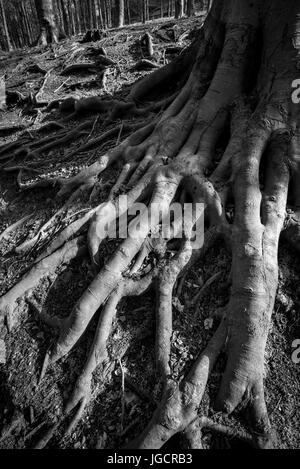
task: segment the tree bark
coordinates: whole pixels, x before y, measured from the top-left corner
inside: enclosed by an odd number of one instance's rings
[[[175,0],[175,18],[177,19],[182,17],[184,13],[184,0]]]
[[[68,16],[67,9],[66,10],[65,0],[58,0],[61,2],[57,4],[60,6],[61,18],[61,29],[64,36],[70,36],[70,32],[71,22]]]
[[[124,0],[118,0],[116,1],[117,9],[117,25],[118,27],[122,27],[124,26],[124,22],[125,10]]]
[[[168,0],[168,9],[167,7],[168,14],[167,12],[169,18],[172,14],[172,0]]]
[[[53,0],[35,0],[35,4],[40,25],[40,35],[37,41],[43,45],[50,43],[54,43],[58,42],[58,28],[55,23],[54,14],[53,4]]]
[[[149,20],[149,5],[148,0],[143,0],[142,3],[142,22],[144,23]]]
[[[5,34],[7,48],[9,51],[13,50],[13,48],[9,32],[7,24],[6,13],[4,7],[3,0],[0,0],[0,4],[3,21],[4,30]]]

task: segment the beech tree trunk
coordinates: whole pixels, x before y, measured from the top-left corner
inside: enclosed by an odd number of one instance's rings
[[[182,17],[184,13],[184,0],[175,0],[175,18],[177,19]]]
[[[10,35],[8,29],[7,23],[6,14],[4,7],[3,0],[0,0],[0,4],[2,17],[3,19],[4,33],[5,33],[7,49],[10,51],[14,49],[13,48],[11,41]]]
[[[124,0],[118,0],[116,1],[117,9],[117,26],[119,27],[123,27],[124,25],[125,9]]]
[[[189,17],[194,15],[195,13],[195,1],[193,0],[187,0],[187,16]]]
[[[17,300],[39,282],[41,275],[65,260],[66,255],[74,257],[82,242],[86,242],[91,260],[96,272],[95,277],[63,321],[59,318],[59,334],[46,354],[42,374],[76,346],[101,307],[98,326],[84,366],[65,408],[64,418],[74,410],[73,424],[77,423],[90,399],[93,371],[107,360],[107,342],[121,297],[142,295],[153,283],[156,288],[156,370],[163,387],[161,401],[147,427],[127,446],[142,449],[159,449],[176,434],[184,431],[190,448],[201,448],[202,429],[215,429],[230,437],[240,437],[256,448],[276,447],[276,436],[269,419],[264,390],[266,366],[272,354],[265,355],[268,334],[271,326],[278,283],[278,256],[280,235],[300,252],[300,105],[292,100],[292,84],[299,78],[300,56],[300,2],[296,0],[214,0],[209,14],[193,43],[172,62],[137,82],[128,97],[128,102],[116,103],[111,115],[117,116],[117,111],[134,110],[139,116],[156,108],[146,106],[136,109],[136,103],[148,102],[166,86],[173,92],[157,105],[158,115],[124,139],[122,143],[102,154],[91,164],[69,179],[54,180],[60,186],[59,197],[78,196],[98,185],[100,174],[118,161],[121,172],[107,199],[63,229],[50,244],[48,237],[45,250],[29,272],[0,299],[0,312],[10,325],[17,322]],[[204,259],[207,251],[221,239],[225,242],[231,254],[231,269],[228,280],[228,303],[215,315],[211,337],[186,375],[177,380],[170,358],[172,338],[173,293],[181,274]],[[144,200],[160,214],[162,222],[169,217],[173,200],[205,205],[205,222],[202,246],[192,246],[192,230],[197,221],[193,215],[185,228],[184,236],[177,240],[171,253],[167,242],[175,239],[176,231],[183,221],[174,218],[170,238],[152,238],[151,234],[161,228],[160,219],[148,224],[148,210],[141,211],[142,216],[130,221],[130,225],[147,226],[119,243],[112,256],[101,263],[101,244],[106,238],[101,227],[112,226],[123,213],[118,200],[125,192],[130,208],[137,201]],[[201,402],[210,376],[222,351],[226,353],[219,366],[224,366],[214,406],[218,423],[202,414]],[[230,414],[246,409],[249,420],[246,433],[219,424],[222,413]],[[94,109],[95,103],[79,101],[76,111]],[[192,303],[181,313],[195,316]],[[38,234],[27,242],[31,249],[40,238]],[[89,224],[87,237],[75,237]],[[26,252],[25,247],[18,246],[18,253]]]
[[[142,0],[142,19],[143,23],[144,23],[149,20],[149,1],[147,0]]]
[[[127,9],[127,23],[130,24],[131,24],[131,7],[130,0],[128,0],[126,1]]]
[[[40,35],[38,39],[38,42],[43,45],[50,43],[54,43],[58,42],[58,28],[55,22],[53,4],[53,0],[35,0],[35,3],[39,21],[40,25]]]

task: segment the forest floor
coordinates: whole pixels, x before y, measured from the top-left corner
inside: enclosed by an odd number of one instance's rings
[[[176,22],[170,19],[108,31],[99,42],[80,43],[80,38],[74,38],[44,49],[32,48],[8,54],[0,53],[0,77],[5,74],[7,106],[0,114],[0,138],[3,144],[24,138],[24,143],[51,136],[58,140],[61,129],[50,128],[38,130],[49,121],[60,121],[63,117],[58,109],[47,110],[44,104],[71,96],[79,98],[97,95],[108,98],[125,99],[133,83],[150,71],[136,71],[132,68],[143,56],[140,38],[148,30],[154,39],[154,55],[159,67],[169,61],[192,40],[195,31],[204,20],[201,16]],[[52,316],[66,317],[93,277],[90,262],[86,255],[42,280],[29,298],[21,300],[18,305],[18,323],[8,334],[5,328],[0,329],[0,433],[0,448],[27,448],[32,446],[44,422],[53,420],[61,415],[63,403],[70,394],[92,341],[95,321],[90,325],[88,332],[70,354],[50,369],[38,386],[38,379],[44,354],[51,342],[53,331],[38,319],[40,309]],[[52,448],[119,448],[139,433],[149,420],[159,398],[154,367],[155,295],[150,292],[140,298],[128,299],[120,305],[109,343],[109,359],[94,373],[92,397],[83,418],[71,435],[63,438],[60,429],[48,445]],[[124,138],[121,131],[117,137],[92,150],[72,156],[72,151],[103,132],[122,124],[121,120],[109,123],[102,113],[66,119],[63,124],[70,130],[87,121],[86,129],[68,142],[43,153],[35,152],[13,156],[13,152],[0,156],[0,294],[4,294],[32,266],[33,254],[18,256],[13,249],[27,237],[33,236],[41,225],[59,208],[60,202],[55,199],[56,189],[20,190],[16,180],[25,184],[39,178],[71,175]],[[300,262],[294,253],[282,244],[280,252],[280,281],[267,348],[265,364],[266,399],[272,424],[277,431],[279,448],[298,448],[300,444],[299,366],[292,362],[292,342],[300,336]],[[171,364],[174,375],[180,379],[212,335],[213,312],[227,303],[229,294],[226,283],[230,268],[230,256],[222,244],[211,249],[202,261],[189,272],[182,287],[175,293]],[[98,70],[65,74],[60,73],[70,64],[94,62],[101,47],[105,48],[106,54],[116,64],[106,68],[104,81]],[[225,362],[225,355],[213,371],[200,410],[206,415],[212,415],[214,398],[217,392]],[[205,448],[233,448],[238,443],[206,433],[203,439]],[[97,204],[105,199],[117,175],[116,169],[104,172]],[[190,307],[189,302],[204,284],[218,273],[211,287],[205,288],[197,307]],[[76,202],[67,212],[70,217],[87,208],[86,204]],[[113,250],[114,241],[103,244],[103,262]],[[244,425],[243,421],[234,415],[225,419],[228,426]],[[29,216],[19,227],[1,236],[6,229],[25,216]],[[5,425],[15,419],[15,428],[9,435],[5,431]],[[38,93],[39,106],[31,100]],[[124,389],[121,376],[126,377]]]

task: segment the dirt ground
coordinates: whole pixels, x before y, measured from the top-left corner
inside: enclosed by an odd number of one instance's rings
[[[150,71],[133,71],[133,67],[144,55],[139,39],[147,30],[153,35],[155,59],[160,66],[169,61],[192,40],[195,31],[203,21],[203,17],[177,21],[166,20],[109,31],[99,42],[82,43],[76,38],[42,50],[36,48],[0,55],[0,77],[5,73],[9,104],[0,114],[0,138],[4,144],[24,137],[28,140],[51,136],[59,137],[59,129],[38,130],[47,122],[61,120],[58,109],[47,111],[45,106],[37,107],[30,98],[40,90],[39,101],[47,103],[71,96],[78,98],[96,95],[124,99],[133,83]],[[93,277],[89,260],[88,255],[75,260],[67,267],[43,279],[35,290],[18,304],[18,320],[10,332],[3,325],[0,330],[0,421],[0,448],[31,448],[44,425],[61,417],[63,403],[70,393],[83,364],[92,340],[96,322],[92,321],[85,336],[69,355],[51,368],[38,386],[38,379],[44,354],[51,343],[54,331],[39,320],[39,311],[46,311],[48,315],[62,317],[68,314]],[[83,418],[71,435],[62,439],[63,423],[47,447],[52,448],[119,448],[139,433],[149,420],[159,398],[154,366],[155,296],[153,290],[143,297],[122,301],[109,342],[109,356],[104,366],[99,366],[94,374],[92,396]],[[48,176],[67,176],[75,173],[125,137],[121,134],[99,147],[72,157],[71,151],[122,121],[108,123],[106,117],[101,114],[72,119],[63,124],[71,129],[85,121],[91,121],[83,133],[65,144],[44,153],[21,154],[4,159],[0,156],[0,233],[28,214],[28,220],[0,239],[0,294],[4,294],[32,265],[34,254],[18,256],[13,248],[27,237],[32,237],[38,229],[61,205],[55,198],[56,188],[19,191],[17,177],[24,183]],[[280,243],[280,281],[268,343],[265,364],[266,399],[272,423],[278,434],[278,448],[300,448],[299,366],[292,361],[292,342],[300,337],[300,265],[298,255]],[[182,377],[211,336],[215,328],[214,312],[228,301],[229,293],[226,283],[230,268],[230,256],[222,244],[209,251],[204,259],[189,272],[180,291],[175,292],[171,365],[175,377]],[[214,369],[199,412],[222,419],[230,426],[246,425],[239,415],[226,418],[213,414],[213,404],[225,363],[225,354]],[[108,57],[116,63],[106,70],[105,84],[98,71],[65,75],[60,72],[69,64],[92,62],[100,47],[104,47]],[[240,443],[206,432],[203,438],[205,448],[233,448]],[[111,168],[101,179],[101,187],[96,204],[105,199],[117,173]],[[197,307],[190,307],[189,302],[214,274],[219,274],[210,287],[205,290]],[[66,216],[74,216],[88,206],[75,202]],[[114,247],[114,241],[103,245],[103,263]],[[6,425],[15,421],[12,432],[6,433]],[[178,437],[174,445],[184,445]],[[122,388],[122,378],[125,374],[125,389]]]

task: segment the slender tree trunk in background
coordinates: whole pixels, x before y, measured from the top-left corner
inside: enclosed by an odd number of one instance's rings
[[[112,12],[111,1],[109,0],[105,0],[105,6],[107,21],[107,27],[110,28],[112,27]]]
[[[172,4],[171,0],[168,0],[168,3],[167,14],[169,18],[171,15],[172,8]]]
[[[88,8],[89,24],[89,29],[93,29],[94,28],[93,15],[93,0],[88,0]]]
[[[100,2],[99,0],[95,0],[95,17],[96,27],[97,29],[101,29],[102,28],[101,13],[101,9]]]
[[[117,14],[117,26],[120,27],[124,26],[124,19],[125,9],[124,0],[116,0]]]
[[[97,0],[92,0],[92,12],[94,28],[98,29],[97,28],[97,8],[98,8],[97,4]]]
[[[24,6],[24,4],[22,1],[20,4],[20,15],[23,19],[24,25],[26,32],[26,41],[24,44],[30,45],[33,41],[32,32],[30,27],[30,23],[28,17],[28,13]]]
[[[71,34],[72,36],[76,34],[76,30],[75,15],[75,11],[73,0],[68,0],[67,6],[68,10],[68,17],[70,18],[71,28]]]
[[[105,28],[109,27],[108,26],[107,8],[106,1],[104,0],[104,6],[103,4],[104,8],[103,10],[104,24]]]
[[[126,5],[127,3],[127,24],[131,24],[131,19],[130,4],[130,0],[127,0]]]
[[[61,0],[59,1],[60,5],[60,9],[61,13],[62,21],[61,23],[63,32],[66,36],[70,36],[70,22],[66,8],[65,1],[66,0]]]
[[[160,6],[161,14],[161,18],[163,18],[164,14],[164,0],[160,0]]]
[[[184,0],[175,0],[175,18],[177,19],[182,17],[184,13]]]
[[[40,34],[38,39],[38,43],[45,45],[52,42],[54,43],[58,42],[58,29],[55,23],[53,5],[53,0],[35,0],[35,4],[40,25]]]
[[[13,48],[7,25],[7,22],[6,15],[4,7],[3,0],[0,0],[1,14],[2,14],[3,22],[4,29],[7,48],[9,51],[13,50]]]
[[[141,18],[143,23],[147,22],[146,21],[146,0],[142,0]]]
[[[80,12],[80,8],[79,1],[81,0],[73,0],[74,6],[74,11],[76,22],[77,28],[76,32],[80,34],[82,33],[82,26]]]
[[[102,9],[101,0],[96,0],[98,1],[99,15],[99,20],[100,26],[101,28],[105,28],[105,26],[103,18],[103,14]]]
[[[23,9],[27,18],[27,20],[30,32],[30,43],[28,44],[32,44],[33,43],[35,39],[36,33],[35,28],[36,30],[36,21],[34,20],[35,6],[32,0],[31,0],[30,5],[30,9],[25,8],[24,4],[21,2]]]
[[[20,37],[20,25],[14,11],[14,13],[12,14],[10,14],[10,18],[11,30],[10,38],[11,44],[13,49],[22,47],[21,46]]]
[[[300,50],[300,0],[214,0],[210,12],[194,41],[175,60],[136,83],[129,95],[128,105],[147,103],[167,85],[168,93],[165,110],[104,155],[70,179],[61,181],[60,197],[65,197],[98,183],[100,174],[118,160],[124,184],[106,203],[101,203],[90,222],[87,242],[92,262],[98,266],[97,274],[60,327],[59,333],[46,354],[43,371],[67,355],[79,341],[102,305],[104,320],[99,323],[87,360],[61,418],[70,417],[69,413],[80,405],[74,417],[76,425],[91,395],[92,372],[107,358],[106,344],[119,302],[126,296],[141,294],[154,282],[156,298],[156,366],[163,389],[161,401],[146,430],[136,429],[136,438],[128,447],[142,449],[160,449],[170,438],[186,429],[185,438],[192,449],[202,448],[201,430],[221,430],[228,443],[235,437],[259,449],[280,446],[271,425],[279,422],[277,417],[269,421],[267,404],[274,411],[273,402],[265,399],[264,386],[270,386],[272,398],[278,382],[278,370],[274,371],[273,351],[278,344],[271,338],[266,352],[268,334],[281,317],[275,304],[279,273],[278,260],[280,237],[300,251],[300,106],[292,97],[292,83],[299,78]],[[171,365],[173,291],[181,272],[192,266],[197,276],[207,251],[224,245],[231,251],[231,268],[223,274],[230,277],[225,306],[215,316],[210,338],[186,376],[179,379]],[[99,269],[104,223],[109,225],[123,214],[112,209],[120,192],[129,194],[132,204],[146,194],[151,212],[154,207],[164,220],[170,217],[174,201],[205,205],[206,223],[197,227],[204,244],[192,247],[194,218],[186,225],[179,249],[171,258],[166,242],[158,244],[148,242],[161,226],[152,220],[148,228],[128,235]],[[43,273],[61,251],[54,251],[79,231],[87,222],[86,213],[79,226],[71,225],[53,241],[51,255],[0,298],[0,315],[15,324],[18,314],[14,307],[28,282],[39,280],[39,268]],[[209,387],[207,397],[214,401],[214,410],[218,412],[218,424],[204,415],[208,406],[201,403],[211,372],[222,370],[218,393]],[[250,420],[245,431],[228,426],[228,414],[240,412]],[[169,236],[178,242],[175,216]],[[110,15],[111,2],[105,0],[105,16]],[[186,314],[196,315],[192,301]],[[285,396],[299,404],[288,388]],[[292,327],[294,318],[291,314],[287,319]],[[136,227],[142,223],[139,216],[134,222]],[[151,249],[157,261],[153,268]],[[44,435],[40,441],[45,445],[49,442]],[[134,168],[134,174],[128,174],[128,166]],[[144,4],[141,0],[139,14],[143,12]],[[291,337],[288,330],[284,345]],[[285,428],[281,426],[279,434],[284,434]],[[216,160],[216,147],[221,149]],[[282,380],[291,378],[286,373]],[[192,11],[189,1],[189,16]]]
[[[194,15],[195,13],[195,1],[193,0],[187,0],[187,16],[189,17]]]

